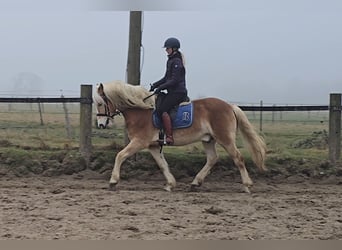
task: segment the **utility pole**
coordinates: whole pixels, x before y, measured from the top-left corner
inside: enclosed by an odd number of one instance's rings
[[[140,85],[140,71],[141,51],[142,29],[142,11],[130,11],[129,39],[128,55],[127,66],[127,83],[134,85]]]
[[[128,54],[126,74],[127,76],[126,82],[133,85],[140,85],[140,78],[141,74],[140,69],[141,54],[142,26],[142,11],[130,11],[129,37],[129,41]],[[127,135],[127,131],[125,131],[124,141],[126,145],[130,142]]]

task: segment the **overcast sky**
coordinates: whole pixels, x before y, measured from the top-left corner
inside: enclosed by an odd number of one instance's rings
[[[181,40],[181,51],[185,54],[189,95],[192,99],[200,97],[215,96],[230,102],[246,104],[263,102],[267,104],[315,104],[327,105],[329,101],[329,93],[342,93],[342,0],[243,0],[239,1],[219,0],[206,1],[184,0],[166,1],[162,0],[126,1],[120,0],[112,2],[108,0],[91,1],[71,0],[48,1],[36,0],[0,0],[0,96],[28,95],[33,96],[58,96],[62,93],[67,96],[79,96],[80,84],[89,83],[105,82],[117,79],[125,80],[128,46],[129,10],[143,10],[142,60],[141,84],[149,89],[149,84],[161,78],[165,74],[166,53],[162,47],[165,39],[172,36]]]

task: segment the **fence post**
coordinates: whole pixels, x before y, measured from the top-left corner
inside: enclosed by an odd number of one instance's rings
[[[84,100],[81,100],[80,105],[80,151],[83,156],[85,159],[88,165],[90,161],[90,157],[92,149],[91,141],[92,127],[92,85],[81,85],[81,98],[84,98]]]
[[[341,94],[330,93],[329,118],[329,160],[333,163],[334,163],[340,158],[341,140]]]
[[[275,119],[276,111],[272,111],[272,125],[275,121]],[[273,103],[273,107],[276,107],[275,103],[274,105]]]
[[[44,124],[42,115],[41,102],[38,102],[38,108],[40,116],[40,125],[43,126]]]
[[[66,127],[67,135],[68,139],[71,139],[72,136],[71,129],[69,114],[67,107],[66,102],[63,102],[63,108],[65,116]],[[62,93],[61,98],[64,98],[64,96]]]
[[[261,99],[260,104],[260,108],[261,106],[260,113],[260,125],[259,123],[260,127],[259,130],[260,128],[260,132],[262,132],[263,128],[262,129],[263,118],[263,113],[262,109],[263,105],[263,101]]]

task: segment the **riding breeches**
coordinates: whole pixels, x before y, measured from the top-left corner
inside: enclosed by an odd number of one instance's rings
[[[162,113],[165,112],[169,112],[174,107],[182,102],[186,99],[187,95],[186,93],[170,93],[166,94],[163,100],[160,105],[157,105],[156,110],[159,117],[161,117]]]

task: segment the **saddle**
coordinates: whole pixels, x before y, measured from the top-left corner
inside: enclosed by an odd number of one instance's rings
[[[172,108],[169,114],[171,118],[172,122],[172,125],[173,129],[186,128],[191,126],[193,121],[193,105],[188,96],[186,100]],[[162,129],[163,127],[161,119],[160,119],[157,114],[155,109],[152,116],[153,121],[153,125],[157,128]],[[156,101],[156,106],[158,106],[162,100],[163,96],[163,94],[159,94]]]

